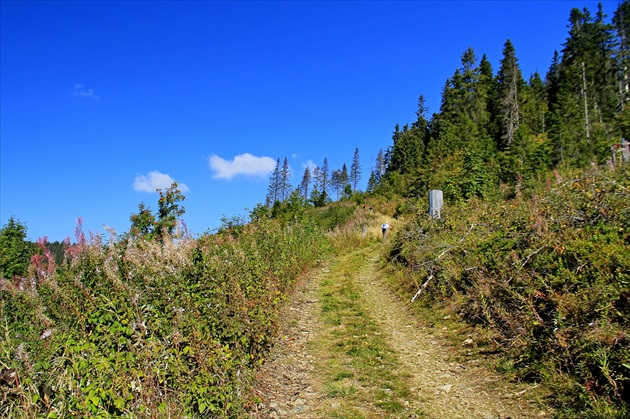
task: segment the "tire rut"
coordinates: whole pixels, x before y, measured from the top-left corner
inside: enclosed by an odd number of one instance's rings
[[[355,274],[355,285],[362,300],[363,307],[397,355],[404,374],[408,376],[409,404],[421,412],[421,418],[455,418],[512,419],[542,417],[547,415],[521,396],[528,390],[505,382],[482,365],[480,360],[458,357],[462,350],[448,343],[442,334],[412,314],[406,305],[388,289],[378,269],[378,248],[373,247],[357,249],[365,261]],[[327,357],[314,347],[322,348],[321,342],[331,327],[321,322],[321,305],[318,299],[318,290],[322,282],[335,274],[328,269],[321,269],[298,283],[289,303],[283,310],[279,338],[269,357],[258,373],[254,389],[261,402],[249,414],[250,418],[279,418],[288,417],[317,419],[328,417],[331,402],[323,390],[325,379],[321,367]],[[333,263],[343,263],[345,255],[341,255]],[[372,413],[368,417],[393,417]]]

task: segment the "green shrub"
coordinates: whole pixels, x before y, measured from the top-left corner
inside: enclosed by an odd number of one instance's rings
[[[441,220],[434,220],[421,213],[405,226],[390,244],[389,260],[409,272],[403,285],[410,293],[414,293],[431,276],[421,300],[425,303],[450,307],[468,322],[489,328],[522,378],[560,383],[558,374],[569,377],[572,384],[558,387],[554,401],[564,411],[577,411],[610,403],[616,411],[622,411],[630,399],[630,220],[630,183],[627,166],[613,171],[595,168],[576,174],[558,175],[534,191],[528,199],[521,197],[506,201],[486,201],[472,200],[444,208]]]
[[[262,362],[276,333],[278,308],[299,275],[329,251],[327,241],[319,229],[309,224],[282,225],[271,221],[262,221],[242,227],[236,238],[228,233],[204,236],[197,240],[148,240],[130,237],[105,245],[96,237],[89,244],[84,240],[67,249],[68,261],[57,268],[52,260],[41,260],[31,276],[17,285],[3,280],[0,286],[0,373],[14,378],[0,381],[0,415],[11,417],[65,417],[75,415],[101,417],[239,417],[245,406],[252,369]]]

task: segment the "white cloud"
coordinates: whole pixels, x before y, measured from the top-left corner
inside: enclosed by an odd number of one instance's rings
[[[258,157],[248,153],[235,156],[233,160],[226,160],[214,154],[210,156],[209,161],[210,169],[214,172],[213,176],[214,178],[230,180],[237,175],[250,176],[258,176],[263,177],[274,170],[277,161],[269,157]]]
[[[302,163],[302,167],[305,169],[307,167],[309,167],[309,170],[312,172],[318,165],[311,160],[309,158],[306,163]]]
[[[99,100],[99,96],[95,94],[94,90],[86,88],[83,84],[75,84],[73,90],[73,95],[79,97],[84,98],[88,98],[94,100]]]
[[[144,192],[156,192],[156,189],[168,189],[174,181],[168,174],[164,174],[157,171],[153,171],[146,175],[139,175],[134,179],[133,188],[135,191]],[[178,183],[179,189],[183,192],[188,192],[189,188],[183,183]]]

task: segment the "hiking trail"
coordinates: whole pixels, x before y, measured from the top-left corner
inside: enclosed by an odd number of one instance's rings
[[[371,244],[338,256],[326,267],[301,280],[282,314],[280,337],[258,375],[254,390],[261,402],[255,411],[250,412],[250,418],[458,418],[506,419],[546,417],[550,414],[525,398],[532,386],[509,383],[483,365],[480,359],[459,356],[465,348],[457,348],[448,342],[442,332],[411,313],[407,305],[391,292],[385,283],[377,261],[381,245]]]

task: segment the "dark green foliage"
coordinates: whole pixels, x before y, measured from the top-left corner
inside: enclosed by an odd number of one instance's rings
[[[357,147],[354,152],[350,171],[349,180],[352,186],[352,191],[355,192],[357,191],[358,182],[360,181],[362,172],[360,162],[359,151]]]
[[[26,239],[26,235],[27,229],[25,225],[11,216],[7,222],[0,231],[0,277],[10,280],[15,276],[24,276],[27,271],[31,255],[33,254],[33,247]]]
[[[46,243],[46,246],[53,256],[56,265],[59,265],[63,263],[65,254],[66,246],[64,243],[57,241],[48,243]]]
[[[270,176],[268,190],[266,200],[266,204],[269,208],[277,201],[282,200],[281,195],[282,176],[281,173],[280,158],[277,158],[275,167]]]
[[[340,202],[329,204],[326,208],[322,208],[317,211],[313,211],[310,215],[314,223],[321,227],[326,231],[331,231],[338,227],[344,226],[351,219],[357,208],[355,204]]]
[[[424,303],[449,307],[466,321],[487,327],[495,333],[494,342],[502,347],[506,357],[522,378],[545,382],[554,387],[554,403],[565,411],[583,411],[600,399],[618,406],[629,402],[630,366],[630,196],[629,167],[625,166],[614,171],[596,168],[576,174],[559,175],[535,188],[527,199],[470,201],[465,205],[447,207],[442,213],[442,220],[434,220],[421,215],[405,226],[393,240],[389,258],[407,272],[404,283],[412,296],[429,276],[433,277],[421,298]],[[560,376],[572,377],[578,385],[562,384],[570,382]]]
[[[378,158],[369,190],[392,191],[408,196],[423,196],[429,188],[445,190],[447,199],[455,200],[486,196],[502,180],[517,192],[550,169],[563,166],[580,167],[593,163],[606,163],[611,157],[611,150],[630,136],[628,64],[629,0],[624,0],[615,12],[612,24],[607,22],[601,4],[594,16],[588,9],[572,9],[569,18],[569,34],[561,53],[556,52],[544,80],[535,72],[526,83],[521,74],[515,47],[508,39],[505,43],[498,72],[495,77],[490,63],[484,54],[479,62],[471,46],[461,56],[461,67],[445,82],[439,111],[428,120],[423,95],[418,100],[417,120],[400,128],[397,124],[385,159]],[[386,172],[380,171],[385,161]]]
[[[309,200],[309,201],[313,206],[317,207],[321,207],[326,205],[331,201],[326,191],[325,190],[320,192],[320,190],[316,187],[312,189],[311,196]]]
[[[0,286],[0,320],[3,338],[0,342],[0,366],[16,370],[15,382],[0,382],[0,415],[7,417],[207,417],[243,417],[252,369],[261,363],[276,333],[279,306],[298,275],[325,255],[328,249],[324,236],[314,225],[303,223],[285,226],[274,221],[262,220],[246,226],[227,219],[222,234],[204,236],[197,240],[172,240],[166,235],[162,241],[128,238],[105,245],[96,238],[92,243],[80,242],[73,248],[73,256],[52,274],[46,270],[35,270],[35,281],[22,283],[20,288],[2,279]]]

